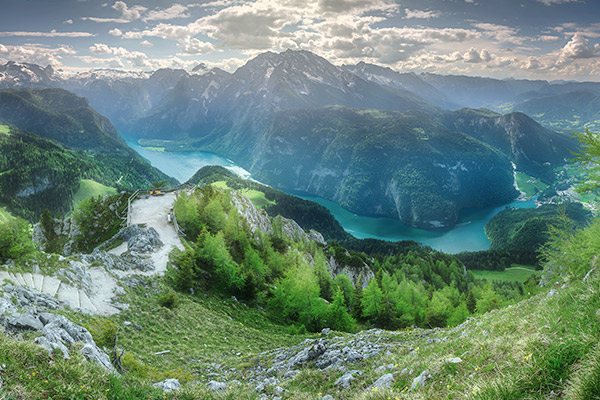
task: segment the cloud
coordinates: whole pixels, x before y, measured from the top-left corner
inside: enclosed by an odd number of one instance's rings
[[[188,41],[181,43],[176,46],[181,50],[183,54],[190,55],[194,55],[205,54],[210,52],[214,50],[215,48],[213,44],[208,42],[204,42],[194,38],[193,38]]]
[[[94,37],[95,34],[87,32],[57,32],[56,30],[52,30],[49,32],[26,32],[22,31],[6,32],[0,32],[0,37],[15,37],[19,36],[38,37],[68,37],[72,38],[83,37]]]
[[[516,45],[522,45],[527,39],[526,37],[518,35],[518,29],[508,26],[489,23],[474,23],[473,26],[484,31],[485,35],[499,42],[515,44]]]
[[[68,20],[63,21],[63,24],[73,24],[73,20],[72,19],[68,19]]]
[[[567,59],[582,59],[595,57],[600,54],[600,45],[596,44],[592,47],[589,41],[584,35],[580,33],[576,33],[566,45],[561,49],[560,54],[560,61],[564,61]]]
[[[0,45],[0,55],[8,59],[19,62],[35,63],[41,65],[52,65],[57,67],[62,66],[61,58],[65,55],[73,55],[77,53],[70,47],[63,45],[56,47],[49,47],[38,44],[29,44],[21,46],[10,46]]]
[[[150,48],[154,46],[153,43],[147,40],[145,40],[140,43],[140,44],[143,48],[144,47]]]
[[[467,52],[463,54],[461,58],[463,62],[471,63],[475,63],[486,62],[490,61],[492,57],[488,51],[484,49],[479,52],[474,48],[470,48]]]
[[[130,51],[122,47],[112,47],[102,43],[96,43],[89,47],[89,51],[97,55],[111,55],[126,59],[130,64],[131,66],[138,67],[149,67],[150,65],[146,54],[138,51]]]
[[[141,6],[134,6],[129,8],[125,2],[121,1],[116,1],[111,7],[119,12],[121,16],[120,18],[91,17],[82,17],[81,20],[87,20],[99,23],[128,23],[134,20],[140,19],[142,15],[148,8]]]
[[[125,66],[119,57],[103,58],[87,56],[77,56],[76,58],[80,60],[85,63],[94,65],[98,66],[99,65],[105,65],[111,68],[123,69]]]
[[[81,17],[81,20],[87,20],[99,23],[129,23],[130,21],[131,20],[119,18],[111,18],[91,17]]]
[[[122,36],[123,34],[123,33],[120,29],[116,28],[109,30],[108,33],[113,36]]]
[[[582,2],[582,0],[537,0],[537,2],[541,3],[547,6],[557,5],[569,3],[573,3]]]
[[[559,38],[558,36],[546,35],[542,35],[537,38],[538,41],[549,42],[556,42],[560,39]]]
[[[124,1],[117,1],[113,4],[112,8],[116,10],[121,14],[122,18],[129,21],[135,20],[141,18],[141,14],[148,9],[142,6],[134,6],[130,8],[127,5]]]
[[[165,20],[169,20],[179,18],[186,18],[190,16],[188,11],[189,7],[179,4],[175,4],[167,9],[161,10],[155,10],[148,12],[146,16],[144,17],[144,21]]]
[[[99,44],[97,43],[92,46],[89,47],[89,51],[95,54],[113,54],[112,50],[108,45],[104,44]]]
[[[407,8],[404,10],[406,15],[405,16],[406,19],[413,19],[411,18],[420,19],[426,19],[437,18],[441,16],[441,13],[438,11],[431,11],[411,10]]]
[[[193,36],[200,32],[198,27],[184,26],[161,23],[149,30],[139,31],[131,31],[123,34],[123,38],[128,39],[140,39],[146,37],[158,37],[163,39],[167,39],[181,41],[189,40]]]

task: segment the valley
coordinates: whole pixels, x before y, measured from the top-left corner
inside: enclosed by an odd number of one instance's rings
[[[365,2],[350,0],[195,2],[97,2],[33,0],[2,5],[0,41],[0,400],[238,400],[443,400],[600,399],[600,134],[600,82],[600,26],[595,22],[600,3],[562,0],[522,0],[516,8],[472,1],[414,0]]]
[[[535,200],[517,200],[495,207],[489,207],[481,209],[466,210],[460,218],[456,226],[448,229],[438,230],[427,230],[410,227],[402,223],[396,219],[370,216],[363,216],[355,214],[346,210],[336,203],[325,199],[301,193],[290,191],[289,193],[304,199],[315,202],[326,207],[348,233],[360,239],[371,238],[392,241],[413,240],[429,246],[435,249],[449,253],[457,253],[463,251],[474,251],[485,250],[489,248],[490,242],[485,233],[484,226],[491,218],[506,207],[523,208],[536,208]],[[196,172],[198,167],[209,165],[218,165],[223,166],[245,177],[250,176],[247,172],[229,160],[211,153],[193,152],[189,153],[167,152],[148,150],[138,144],[132,139],[127,139],[128,144],[151,162],[156,167],[166,173],[172,172],[180,181],[186,181]]]

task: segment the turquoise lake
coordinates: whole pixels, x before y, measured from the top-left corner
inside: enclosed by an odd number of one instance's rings
[[[297,196],[320,204],[329,209],[346,231],[358,238],[373,238],[391,241],[412,240],[423,243],[435,249],[450,253],[485,250],[489,248],[490,243],[484,232],[484,226],[491,218],[507,206],[518,208],[535,208],[535,200],[516,201],[497,207],[492,207],[464,211],[457,226],[450,230],[433,231],[414,228],[403,224],[399,220],[382,217],[373,217],[357,215],[344,209],[334,202],[314,196],[293,194]],[[225,167],[242,176],[249,177],[249,173],[232,161],[211,153],[198,152],[180,153],[158,152],[142,148],[134,139],[126,138],[127,143],[156,167],[168,175],[172,176],[183,182],[190,178],[199,169],[208,165],[217,165]]]

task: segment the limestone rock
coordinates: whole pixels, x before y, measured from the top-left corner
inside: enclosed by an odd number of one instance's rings
[[[428,380],[432,378],[431,374],[428,370],[424,370],[418,377],[414,378],[414,379],[411,385],[411,390],[413,390],[419,387],[420,386],[424,386],[427,381]]]
[[[178,379],[167,379],[165,380],[154,384],[151,386],[158,388],[164,392],[164,393],[168,393],[174,391],[180,390],[181,389],[181,385]]]
[[[99,364],[107,371],[115,371],[107,354],[97,347],[90,333],[84,328],[68,320],[66,317],[49,313],[40,313],[39,318],[43,325],[41,332],[43,336],[39,338],[36,338],[36,342],[46,349],[50,354],[56,347],[62,350],[64,355],[68,356],[68,352],[65,354],[66,347],[78,342],[82,342],[83,346],[81,352],[86,358]]]
[[[345,373],[342,377],[338,378],[335,382],[336,385],[341,386],[341,387],[346,389],[350,388],[351,382],[354,378],[354,375],[362,375],[362,371],[358,370],[353,370]]]
[[[127,241],[128,251],[133,251],[143,253],[152,252],[163,246],[163,244],[157,231],[153,228],[144,228],[139,225],[132,225],[123,229],[119,234],[124,241]]]
[[[226,390],[227,387],[227,383],[226,383],[215,381],[214,380],[209,382],[208,381],[207,386],[208,388],[213,391],[222,391]]]
[[[37,315],[30,311],[22,314],[18,313],[12,314],[8,316],[4,319],[4,324],[7,329],[12,330],[41,330],[44,326]]]
[[[381,389],[389,387],[392,383],[394,378],[393,374],[389,373],[382,376],[373,383],[370,387],[370,389]]]
[[[333,280],[338,274],[344,274],[348,276],[348,277],[355,287],[360,284],[363,289],[367,287],[369,283],[375,276],[373,272],[368,265],[364,263],[359,267],[355,267],[351,266],[341,265],[334,256],[330,256],[327,262],[328,268]]]

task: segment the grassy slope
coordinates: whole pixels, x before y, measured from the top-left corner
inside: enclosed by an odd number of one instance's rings
[[[598,374],[598,341],[600,325],[596,312],[600,307],[600,280],[597,274],[589,282],[573,281],[551,298],[545,292],[516,305],[479,316],[456,328],[430,331],[410,330],[392,334],[381,331],[380,340],[392,344],[387,353],[349,368],[362,370],[364,375],[354,378],[350,389],[338,390],[334,383],[343,373],[336,371],[320,372],[306,367],[294,380],[282,382],[286,398],[315,399],[330,393],[337,399],[545,399],[552,393],[570,393],[569,399],[600,399],[600,389],[593,377]],[[181,304],[173,311],[162,308],[155,303],[161,286],[146,300],[143,290],[126,295],[133,306],[121,315],[109,317],[120,326],[125,319],[141,326],[140,332],[133,326],[120,329],[119,343],[137,358],[162,371],[179,367],[192,372],[195,383],[186,384],[183,392],[166,396],[166,398],[210,398],[221,399],[259,398],[251,383],[233,387],[222,393],[207,392],[204,383],[212,379],[205,371],[209,362],[221,363],[220,369],[238,367],[239,379],[244,380],[243,368],[256,360],[256,352],[300,342],[306,337],[288,335],[284,329],[265,319],[260,311],[248,309],[242,304],[209,295],[180,296]],[[0,334],[0,363],[8,366],[2,374],[5,394],[8,399],[67,398],[94,399],[112,398],[163,398],[162,394],[149,388],[150,380],[140,380],[129,375],[122,378],[109,377],[76,356],[70,361],[56,360],[50,368],[47,354],[29,343],[17,342]],[[374,369],[385,364],[392,364],[397,373],[390,389],[374,391],[367,388],[384,373]],[[408,389],[413,379],[426,369],[435,377],[424,386],[412,392]],[[454,365],[443,361],[450,356],[461,357],[462,363]],[[168,355],[155,356],[154,351],[172,350]],[[87,316],[81,316],[81,322],[86,323]]]
[[[8,125],[1,125],[0,123],[0,134],[9,135],[10,133],[10,129]]]
[[[86,179],[82,179],[78,190],[73,197],[73,205],[76,206],[82,201],[90,197],[103,196],[108,195],[112,195],[117,193],[116,189],[111,187],[106,186],[93,180]]]
[[[548,185],[533,177],[527,174],[521,172],[517,172],[516,175],[517,185],[520,191],[524,192],[528,198],[546,189]]]
[[[531,267],[523,266],[514,264],[512,267],[504,269],[505,271],[472,270],[471,271],[477,279],[486,279],[490,282],[497,281],[518,282],[522,283],[529,278],[532,274],[541,275],[541,271],[535,271],[535,269]]]
[[[276,202],[270,200],[265,197],[265,193],[257,190],[244,188],[239,192],[252,201],[255,206],[259,208],[264,208],[265,206],[272,205],[276,204]],[[230,189],[226,181],[219,181],[211,183],[214,186],[225,190]]]

